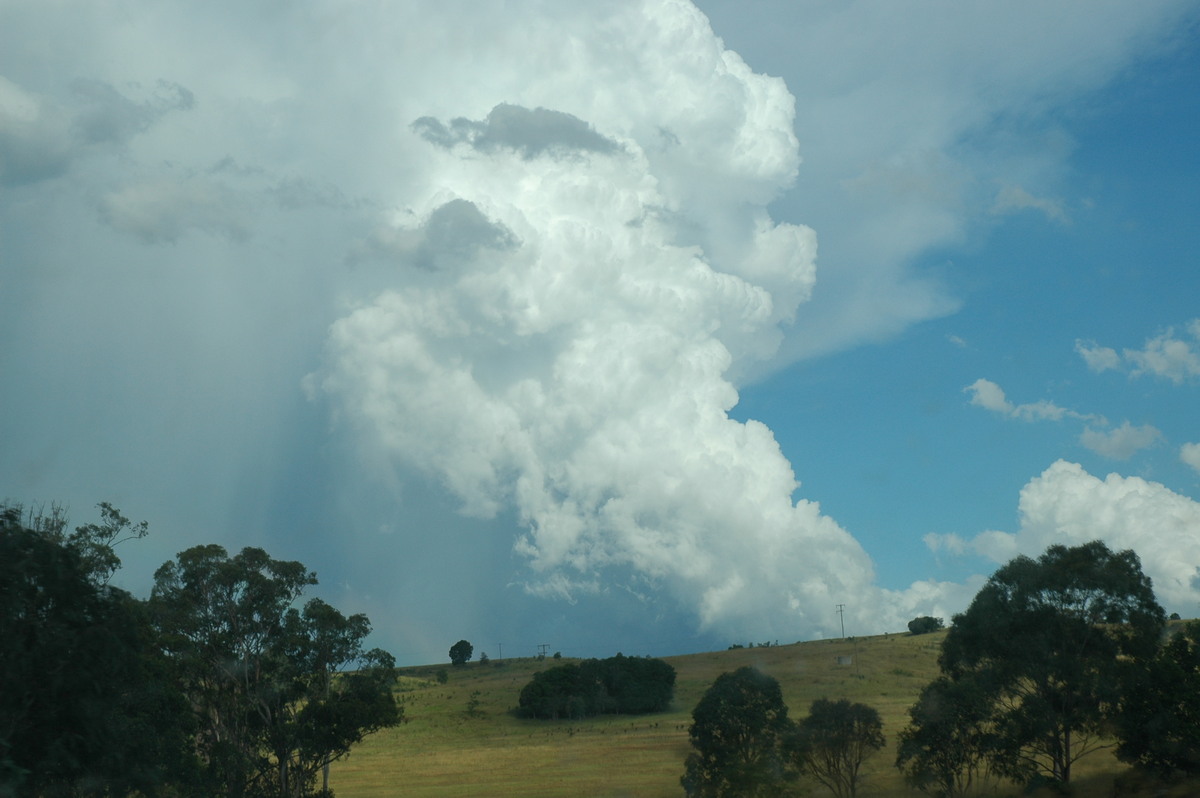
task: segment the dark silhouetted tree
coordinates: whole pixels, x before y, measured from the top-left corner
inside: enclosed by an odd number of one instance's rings
[[[467,640],[460,640],[451,647],[449,651],[449,657],[452,665],[459,666],[463,665],[470,660],[473,654],[473,646]]]
[[[920,616],[909,621],[907,625],[910,634],[917,635],[929,633],[937,631],[944,627],[943,619],[929,616]]]
[[[1122,698],[1116,717],[1119,756],[1123,761],[1136,763],[1163,776],[1179,771],[1190,774],[1200,773],[1200,622],[1193,621],[1169,638],[1148,661],[1126,663]]]
[[[108,547],[116,539],[93,534],[89,525],[67,535],[65,514],[56,509],[49,514],[33,513],[24,521],[20,506],[0,506],[0,795],[123,795],[137,791],[151,796],[168,783],[183,784],[189,780],[187,706],[157,648],[141,602],[106,583],[120,561]],[[109,504],[100,505],[105,520],[122,518]]]
[[[937,798],[963,798],[987,769],[987,757],[994,746],[991,722],[991,695],[966,674],[957,681],[942,677],[927,685],[922,691],[916,704],[909,709],[910,724],[899,734],[896,765],[903,773],[906,783]]]
[[[800,773],[811,776],[831,790],[840,798],[854,798],[860,783],[862,763],[885,745],[880,714],[872,707],[843,699],[835,701],[818,698],[811,706],[809,715],[797,724],[785,747],[789,758]]]
[[[689,737],[695,751],[687,757],[681,783],[687,795],[693,798],[712,798],[772,796],[780,794],[788,778],[782,752],[783,741],[792,729],[779,685],[775,679],[753,668],[745,667],[720,675],[694,708]]]

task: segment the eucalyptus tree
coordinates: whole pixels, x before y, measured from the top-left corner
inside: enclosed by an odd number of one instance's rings
[[[969,679],[986,692],[990,730],[988,758],[991,769],[1018,781],[1039,776],[1060,785],[1069,783],[1074,762],[1105,745],[1112,714],[1120,701],[1122,661],[1148,659],[1155,651],[1166,618],[1133,550],[1114,552],[1098,540],[1077,547],[1051,546],[1036,560],[1021,555],[995,571],[964,613],[955,616],[938,660],[944,675],[957,684]]]
[[[246,548],[232,558],[220,545],[205,545],[186,550],[157,570],[151,601],[162,644],[177,669],[198,720],[196,743],[203,760],[204,787],[211,793],[232,796],[306,796],[314,791],[317,774],[324,771],[327,790],[328,765],[367,733],[397,723],[401,715],[392,695],[395,662],[385,651],[362,649],[371,625],[363,614],[347,617],[317,598],[297,610],[295,606],[306,588],[316,583],[316,576],[299,562],[275,560],[260,548]]]
[[[713,798],[779,796],[789,778],[782,747],[792,728],[779,684],[774,678],[751,667],[743,667],[735,671],[721,674],[706,692],[693,711],[693,722],[689,729],[689,738],[695,750],[687,758],[681,783],[690,798]]]

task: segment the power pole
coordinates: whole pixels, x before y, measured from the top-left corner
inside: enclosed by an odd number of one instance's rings
[[[836,611],[839,615],[841,623],[841,631],[842,639],[845,639],[844,622],[844,604],[836,604]]]
[[[545,659],[546,653],[548,649],[549,645],[547,644],[538,644],[539,652],[539,659]]]
[[[501,661],[503,660],[502,649],[502,644],[498,644],[499,652],[499,660]]]

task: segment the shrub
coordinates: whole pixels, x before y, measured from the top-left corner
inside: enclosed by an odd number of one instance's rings
[[[944,627],[944,623],[942,619],[929,616],[923,616],[912,619],[907,625],[910,633],[916,635],[929,633],[940,630]]]
[[[567,663],[537,673],[521,692],[518,704],[523,715],[541,718],[578,718],[602,714],[643,714],[668,709],[673,697],[676,674],[673,667],[658,659],[627,658],[619,654],[615,657],[603,660],[592,659],[579,663]]]

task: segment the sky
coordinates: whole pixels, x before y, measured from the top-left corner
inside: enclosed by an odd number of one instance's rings
[[[614,0],[610,2],[313,0],[303,3],[0,0],[0,498],[30,506],[65,505],[75,523],[95,521],[101,500],[150,525],[150,537],[123,545],[119,585],[146,596],[156,567],[191,545],[256,546],[317,571],[316,595],[373,621],[372,640],[406,664],[441,662],[459,638],[490,656],[676,654],[743,644],[901,631],[912,617],[960,613],[990,573],[1014,556],[1096,539],[1137,552],[1167,612],[1200,615],[1200,230],[1195,221],[1200,181],[1200,4],[1173,0],[974,3],[867,0]]]

